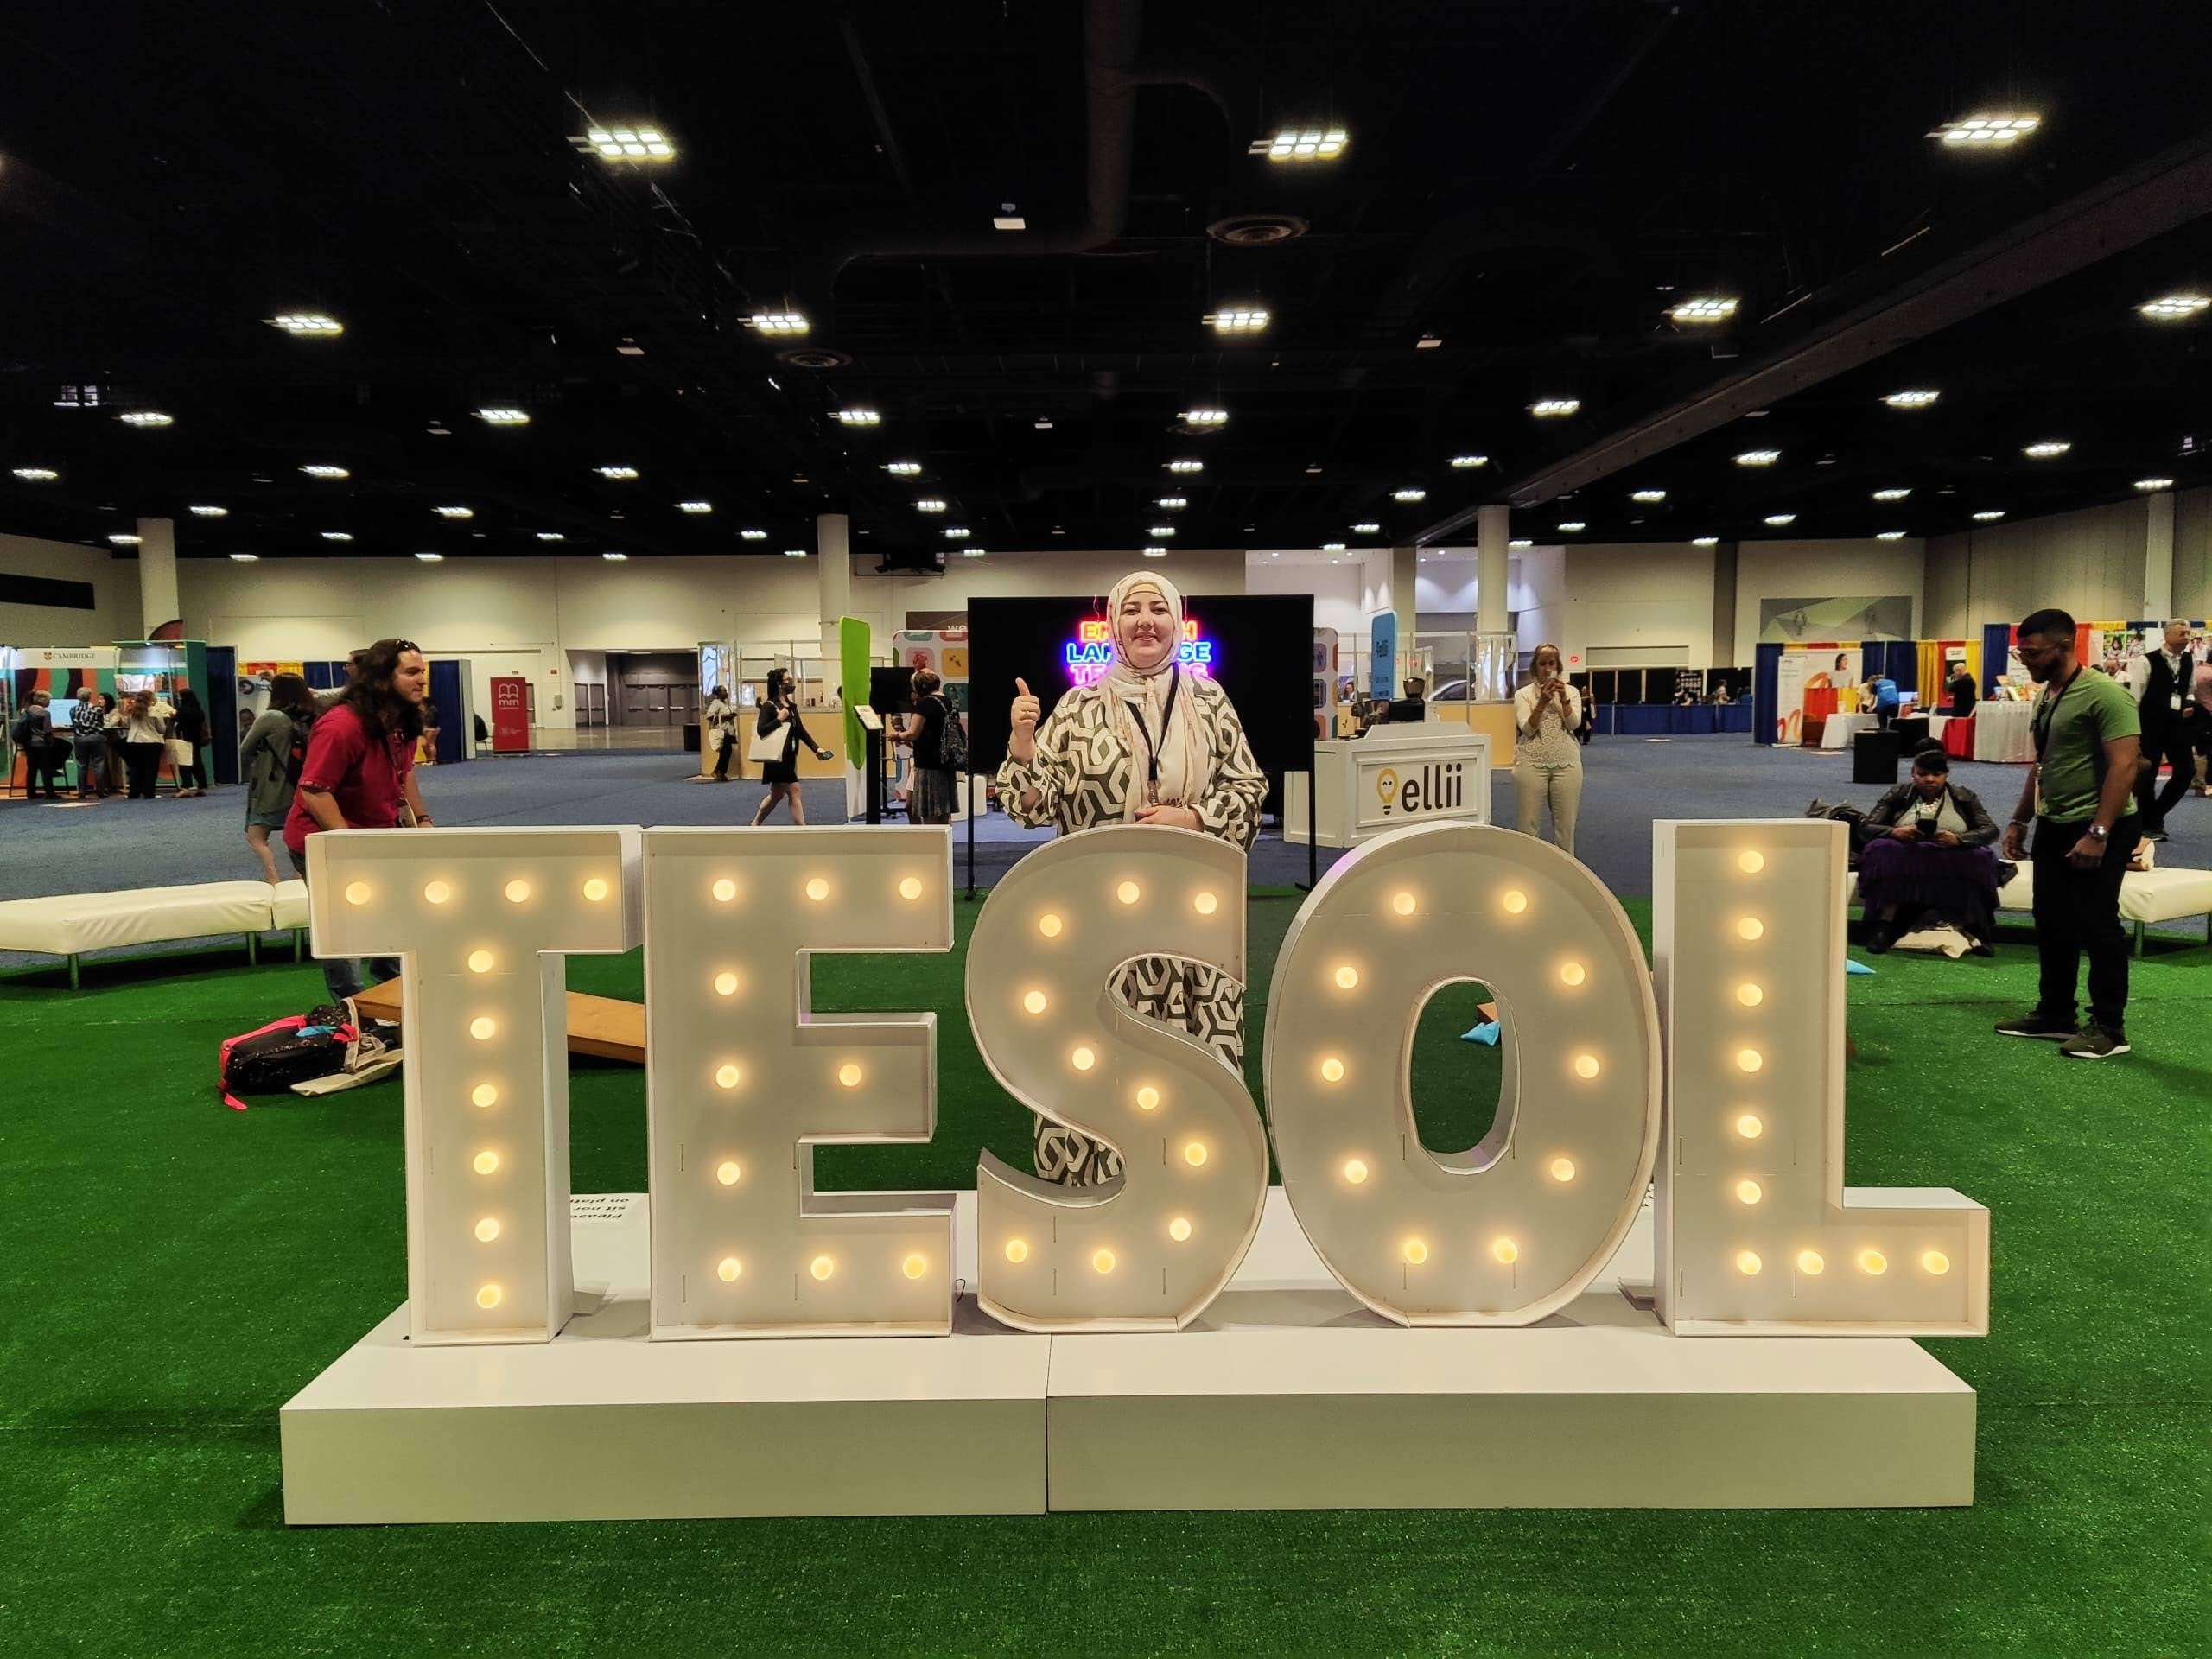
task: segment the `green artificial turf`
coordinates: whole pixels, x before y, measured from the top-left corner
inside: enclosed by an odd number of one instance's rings
[[[2204,1650],[2206,1156],[2212,1109],[2212,949],[2159,950],[2136,969],[2130,1058],[2100,1068],[2064,1064],[2049,1046],[1994,1039],[1990,1023],[2031,1001],[2033,956],[2017,938],[1992,962],[1882,958],[1877,978],[1851,980],[1850,1175],[1853,1184],[1956,1185],[1994,1211],[1993,1335],[1929,1345],[1980,1393],[1977,1504],[1957,1511],[1526,1511],[1167,1514],[287,1530],[282,1522],[276,1409],[404,1295],[398,1087],[224,1110],[213,1089],[216,1041],[319,996],[316,970],[212,955],[92,966],[79,995],[49,974],[0,980],[0,1274],[7,1313],[0,1349],[0,1649],[9,1653],[289,1652],[1414,1652],[1868,1654],[2011,1650],[2136,1655]],[[983,1073],[962,1015],[957,957],[824,959],[814,978],[823,1007],[939,1009],[940,1127],[930,1147],[823,1149],[824,1185],[955,1188],[970,1184],[979,1146],[1023,1162],[1028,1122]],[[571,1088],[575,1190],[644,1190],[642,1074],[580,1062]],[[1473,1019],[1470,988],[1425,1020],[1418,1071],[1430,1145],[1471,1143],[1495,1103],[1497,1055],[1451,1036]],[[1254,899],[1250,1030],[1295,899]],[[576,988],[638,996],[636,957],[572,962]]]

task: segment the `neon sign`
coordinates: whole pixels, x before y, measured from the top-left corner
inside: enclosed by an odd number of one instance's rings
[[[1093,618],[1078,622],[1077,637],[1064,645],[1064,658],[1068,677],[1075,685],[1090,685],[1103,678],[1115,660],[1109,623]],[[1186,672],[1210,678],[1214,660],[1214,641],[1202,637],[1198,621],[1186,619],[1183,624],[1183,639],[1178,648],[1178,662]]]

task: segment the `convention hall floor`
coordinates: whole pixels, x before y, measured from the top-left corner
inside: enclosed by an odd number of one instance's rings
[[[1979,1391],[1976,1503],[1948,1510],[1199,1513],[289,1530],[283,1525],[277,1408],[404,1297],[399,1087],[224,1109],[214,1085],[217,1042],[320,996],[315,967],[207,950],[90,964],[79,994],[50,968],[0,969],[0,1293],[16,1313],[0,1340],[1,1613],[20,1651],[741,1652],[1891,1654],[1953,1651],[2186,1652],[2201,1646],[2204,1387],[2203,1171],[2212,1165],[2212,948],[2173,940],[2134,966],[2130,1057],[2099,1070],[1989,1029],[2032,1000],[2034,956],[2017,927],[1992,960],[1886,957],[1847,983],[1850,1179],[1855,1184],[1955,1186],[1993,1211],[1992,1334],[1926,1345]],[[979,1147],[1026,1161],[1028,1120],[983,1068],[961,1012],[964,950],[977,906],[962,900],[951,954],[826,959],[813,978],[823,1007],[938,1011],[938,1128],[927,1146],[820,1149],[824,1186],[944,1189],[972,1183]],[[1840,757],[1764,753],[1737,740],[1593,745],[1583,850],[1649,935],[1649,825],[1654,816],[1796,813],[1811,796],[1855,798]],[[233,791],[200,801],[66,810],[0,806],[0,875],[15,893],[248,874]],[[753,795],[675,782],[668,759],[610,756],[470,765],[426,780],[444,823],[730,822]],[[1414,1048],[1416,1117],[1430,1147],[1470,1146],[1495,1109],[1499,1051],[1461,1042],[1475,988],[1452,987],[1431,1003]],[[645,1084],[636,1068],[580,1061],[571,1070],[572,1167],[577,1192],[643,1190]],[[1262,1029],[1268,977],[1300,896],[1282,886],[1304,855],[1269,843],[1255,859],[1247,1029]],[[637,998],[642,969],[636,957],[573,960],[575,988]],[[2192,800],[2177,817],[2174,861],[2204,862],[2212,804]],[[1961,769],[2002,801],[2018,773]]]

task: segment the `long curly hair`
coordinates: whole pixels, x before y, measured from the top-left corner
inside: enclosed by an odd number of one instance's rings
[[[398,694],[392,685],[401,655],[421,649],[411,640],[395,638],[378,640],[362,653],[353,676],[334,706],[350,709],[372,739],[393,733],[412,742],[423,730],[421,705]]]

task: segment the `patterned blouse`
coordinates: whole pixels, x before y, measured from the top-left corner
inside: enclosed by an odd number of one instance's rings
[[[1053,826],[1063,833],[1121,823],[1136,771],[1131,753],[1113,728],[1105,684],[1071,689],[1037,729],[1033,761],[1026,766],[1008,759],[995,776],[1002,803],[1012,819],[1030,828]],[[1114,995],[1139,1014],[1185,1031],[1203,1042],[1232,1071],[1243,1071],[1244,986],[1215,968],[1177,958],[1149,956],[1124,964],[1113,982]],[[1255,837],[1268,785],[1227,694],[1210,678],[1185,678],[1180,695],[1192,696],[1199,729],[1213,757],[1211,783],[1192,806],[1205,832],[1249,849]],[[1039,1116],[1035,1119],[1032,1161],[1039,1177],[1074,1187],[1096,1187],[1119,1179],[1123,1165],[1117,1152],[1077,1132]],[[1028,789],[1039,797],[1033,810],[1023,810],[1020,797]]]
[[[1025,765],[1008,757],[995,779],[1007,816],[1027,828],[1053,826],[1064,833],[1122,822],[1135,773],[1134,760],[1109,719],[1109,689],[1103,683],[1071,689],[1037,729],[1033,761]],[[1256,836],[1268,779],[1255,761],[1234,707],[1217,682],[1193,676],[1184,679],[1181,694],[1193,698],[1198,725],[1213,755],[1211,782],[1198,799],[1191,803],[1204,831],[1249,850]],[[1033,810],[1024,810],[1021,797],[1033,789],[1039,798]]]

